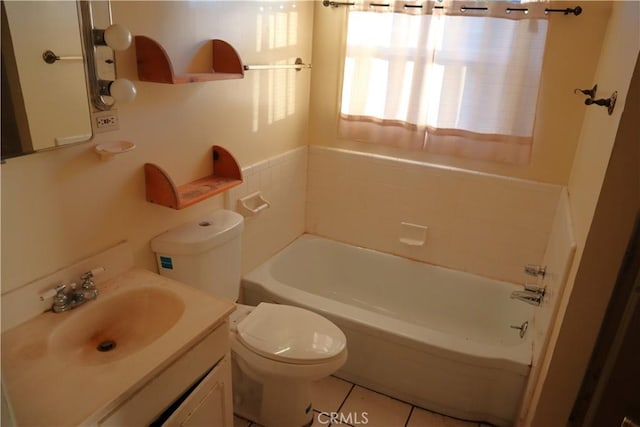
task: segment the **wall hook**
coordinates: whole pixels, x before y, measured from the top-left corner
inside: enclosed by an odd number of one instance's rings
[[[580,92],[585,95],[591,98],[595,98],[598,85],[596,83],[592,89],[580,89],[578,88],[574,89],[574,93],[577,94]]]
[[[617,98],[617,91],[614,91],[610,98],[595,99],[591,98],[587,98],[585,101],[585,105],[590,105],[594,104],[607,107],[608,113],[610,116],[613,113],[615,106]]]

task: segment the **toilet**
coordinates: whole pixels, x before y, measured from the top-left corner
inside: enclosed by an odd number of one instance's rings
[[[334,373],[345,363],[347,358],[346,337],[338,327],[327,319],[308,310],[293,306],[265,303],[261,303],[256,308],[238,304],[236,310],[230,317],[230,334],[233,374],[233,391],[234,413],[266,427],[303,427],[313,424],[313,409],[311,399],[311,383]],[[238,301],[241,278],[241,242],[244,217],[232,211],[218,210],[199,220],[183,224],[152,239],[151,248],[155,253],[160,274],[198,288],[215,296]]]

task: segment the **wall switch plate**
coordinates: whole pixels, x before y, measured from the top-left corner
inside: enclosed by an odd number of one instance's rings
[[[112,110],[95,113],[92,114],[93,120],[93,128],[95,133],[99,133],[117,130],[119,129],[119,120],[117,110]]]

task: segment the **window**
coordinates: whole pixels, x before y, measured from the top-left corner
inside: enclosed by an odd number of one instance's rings
[[[431,13],[425,2],[422,8],[405,8],[403,3],[396,2],[385,8],[361,5],[349,12],[339,127],[341,137],[429,151],[436,153],[525,165],[529,160],[547,25],[542,4],[519,5],[511,2],[481,2],[473,5],[487,10],[459,10],[465,5],[460,2],[446,2]],[[519,8],[507,14],[506,8]],[[389,9],[386,14],[379,9]]]

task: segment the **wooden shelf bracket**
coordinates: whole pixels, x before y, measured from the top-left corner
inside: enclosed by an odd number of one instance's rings
[[[212,48],[212,68],[210,73],[187,73],[176,75],[171,61],[165,49],[158,42],[148,37],[139,35],[135,37],[138,77],[142,81],[172,84],[176,84],[233,79],[242,79],[244,75],[244,68],[238,52],[226,41],[218,39],[211,40]]]
[[[176,185],[166,171],[153,163],[144,164],[145,177],[146,201],[179,210],[221,193],[242,183],[242,172],[237,162],[229,152],[222,147],[214,145],[212,149],[213,174],[179,186]]]

